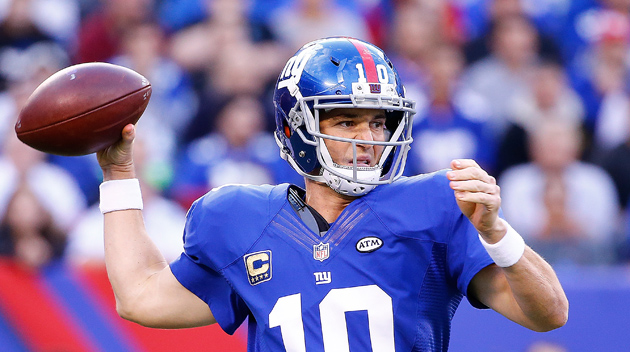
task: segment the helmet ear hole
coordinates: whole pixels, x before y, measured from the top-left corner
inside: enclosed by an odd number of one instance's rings
[[[401,122],[405,114],[401,111],[388,111],[386,114],[387,118],[385,124],[386,129],[391,132],[395,131],[398,126]]]

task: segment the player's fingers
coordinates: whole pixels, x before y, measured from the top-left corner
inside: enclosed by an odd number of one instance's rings
[[[450,186],[453,190],[458,191],[476,192],[480,192],[487,193],[492,195],[499,194],[500,192],[499,186],[494,183],[489,183],[478,180],[466,180],[464,181],[451,181]]]
[[[457,200],[465,202],[482,204],[489,209],[499,209],[501,202],[500,197],[496,194],[491,194],[484,192],[478,192],[460,191],[456,190],[454,193]]]
[[[480,167],[476,161],[472,159],[455,159],[451,161],[451,168],[455,170],[463,169],[469,167]]]
[[[447,178],[452,181],[475,180],[480,180],[487,183],[496,183],[493,177],[492,177],[484,170],[479,167],[471,166],[463,169],[454,169],[447,172]]]

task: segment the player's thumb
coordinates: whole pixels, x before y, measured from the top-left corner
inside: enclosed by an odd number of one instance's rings
[[[136,136],[136,132],[134,124],[129,124],[124,127],[122,134],[122,139],[118,143],[118,145],[114,148],[116,149],[114,158],[116,163],[128,164],[133,162],[133,144]]]
[[[135,127],[133,124],[129,124],[124,127],[124,128],[122,132],[122,141],[123,147],[130,148],[136,135]]]
[[[125,126],[121,134],[121,140],[114,144],[98,152],[97,153],[97,160],[104,171],[109,170],[113,168],[117,168],[133,170],[133,143],[135,136],[135,125],[130,124]]]

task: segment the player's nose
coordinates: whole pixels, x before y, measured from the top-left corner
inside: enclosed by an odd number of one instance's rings
[[[358,140],[369,141],[373,141],[375,140],[373,132],[370,128],[369,123],[363,123],[359,124],[356,131],[356,135],[354,138]],[[369,143],[364,145],[369,146]]]

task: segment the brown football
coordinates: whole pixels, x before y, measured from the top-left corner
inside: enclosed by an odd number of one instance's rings
[[[120,140],[122,130],[128,123],[135,124],[143,113],[149,101],[152,89],[148,80],[133,70],[120,66],[106,63],[94,62],[71,66],[56,72],[37,87],[22,108],[15,126],[16,134],[21,141],[35,149],[51,154],[73,156],[89,154],[105,148]]]

